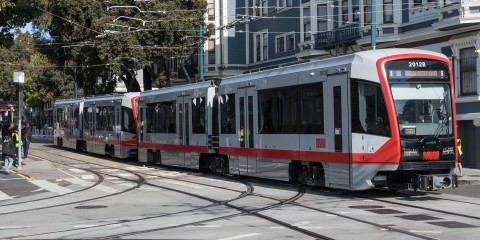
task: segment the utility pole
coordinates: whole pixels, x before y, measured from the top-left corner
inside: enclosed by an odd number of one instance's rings
[[[204,81],[204,43],[203,30],[203,26],[204,25],[200,24],[199,29],[200,46],[199,51],[199,73],[200,81]]]
[[[376,31],[377,33],[376,24],[376,0],[371,0],[372,2],[372,9],[371,16],[372,20],[371,29],[371,40],[372,50],[375,50],[376,48]]]
[[[78,96],[78,86],[76,78],[77,65],[75,62],[73,67],[74,87],[74,98],[77,98]]]

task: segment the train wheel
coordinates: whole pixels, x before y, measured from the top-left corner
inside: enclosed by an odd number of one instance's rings
[[[229,173],[229,162],[228,157],[222,157],[222,173],[226,175],[230,174]]]
[[[297,161],[292,161],[289,165],[289,182],[296,183],[301,183],[301,179],[303,178],[304,180],[305,176],[304,178],[303,168],[301,163]]]
[[[115,147],[112,145],[110,149],[110,156],[115,157]]]

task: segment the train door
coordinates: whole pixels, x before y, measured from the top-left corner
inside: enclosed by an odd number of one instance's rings
[[[190,139],[189,136],[190,132],[189,109],[189,97],[184,95],[178,97],[177,101],[178,117],[178,129],[177,134],[178,132],[179,145],[181,145],[181,149],[178,154],[179,162],[181,165],[185,165],[189,166],[191,164],[190,159],[190,152],[187,151]]]
[[[241,154],[239,157],[239,170],[240,174],[249,175],[253,175],[256,171],[256,155],[252,154],[254,146],[254,87],[247,87],[238,89],[237,99],[238,105],[238,116],[239,116],[237,124],[237,133],[241,150]]]
[[[96,136],[96,117],[97,109],[95,104],[90,104],[88,107],[88,113],[86,117],[86,127],[88,127],[88,137],[84,140],[86,140],[86,151],[90,152],[94,152],[97,150],[95,149],[96,143],[95,144]]]
[[[348,74],[330,75],[327,80],[327,107],[332,114],[328,114],[327,127],[328,131],[329,158],[330,163],[326,169],[326,182],[330,187],[345,188],[350,188],[351,184],[351,154],[349,142],[349,120],[348,105],[349,101],[348,86]]]

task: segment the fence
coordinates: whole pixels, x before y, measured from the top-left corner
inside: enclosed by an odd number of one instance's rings
[[[43,129],[33,128],[32,131],[32,142],[53,142],[53,129]]]

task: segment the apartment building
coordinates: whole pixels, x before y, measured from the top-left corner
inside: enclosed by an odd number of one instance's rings
[[[416,48],[440,52],[448,56],[452,61],[454,72],[459,134],[462,139],[465,159],[464,166],[480,168],[480,121],[480,86],[479,81],[480,57],[480,0],[310,0],[207,0],[208,6],[206,19],[210,34],[205,42],[204,49],[204,69],[205,77],[224,77],[316,59],[325,58],[357,51],[368,50],[374,47],[378,49],[385,48]],[[332,36],[341,31],[343,37],[332,40]]]

